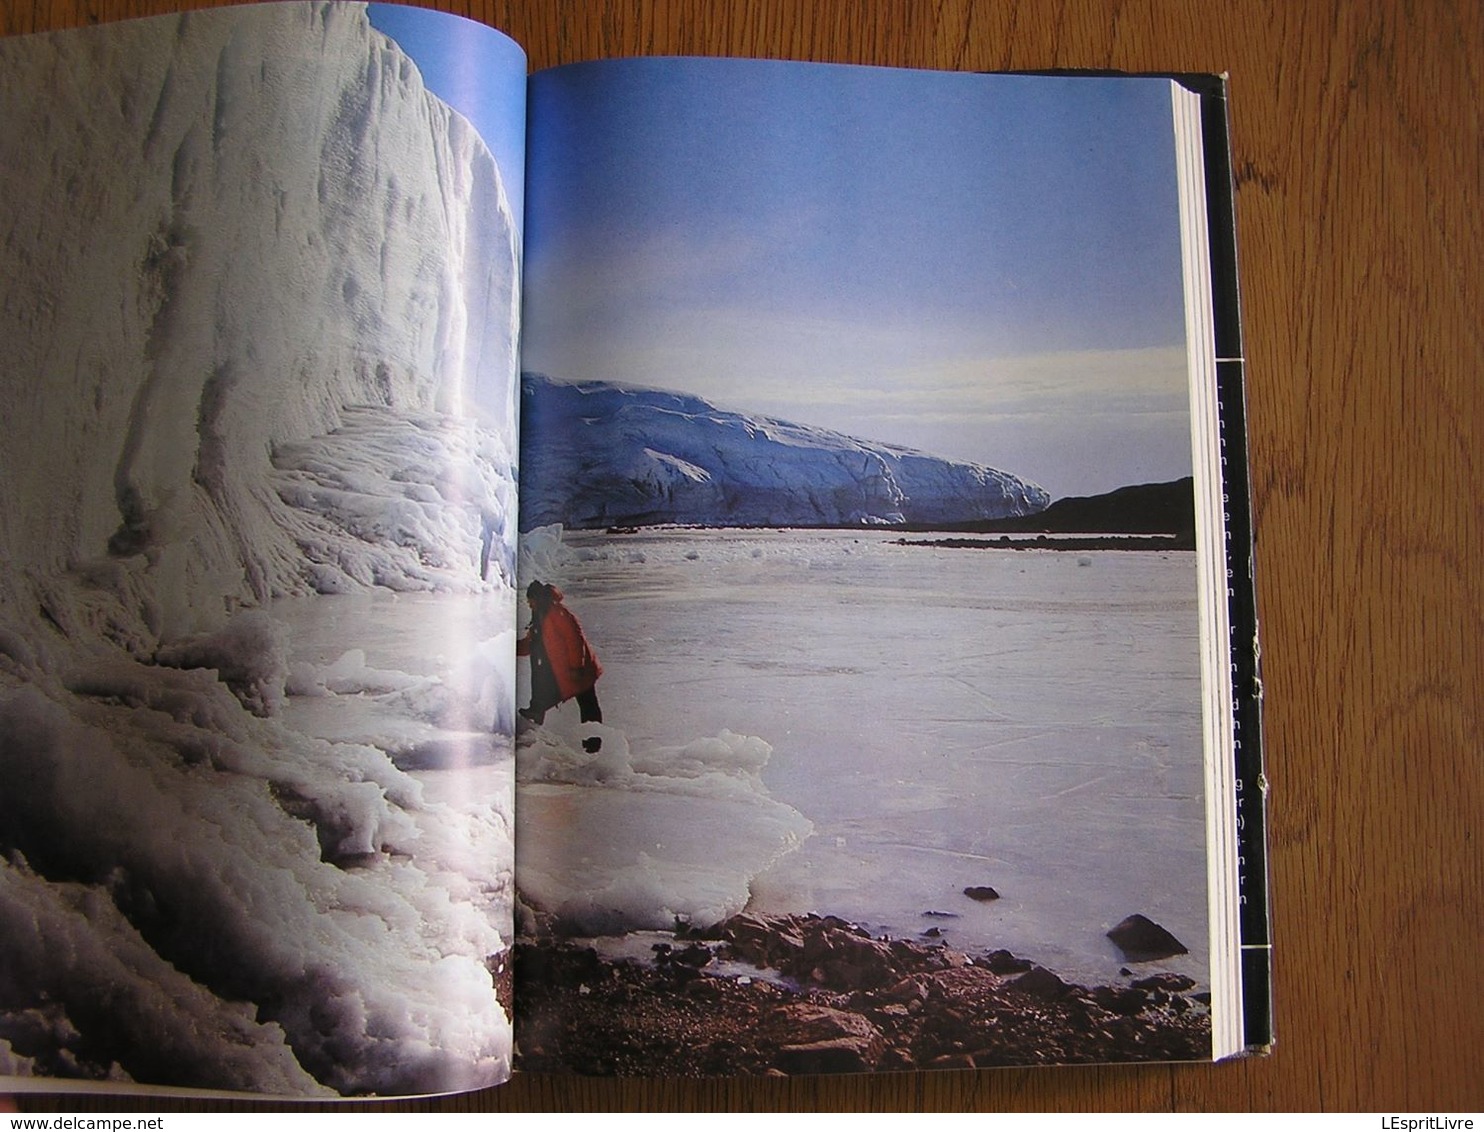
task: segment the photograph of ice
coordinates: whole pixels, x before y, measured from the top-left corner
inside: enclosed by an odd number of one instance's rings
[[[1211,1056],[1207,900],[1189,385],[1170,84],[1158,81],[992,77],[726,60],[639,60],[538,73],[530,88],[521,454],[520,631],[547,638],[549,587],[582,630],[577,646],[518,667],[518,705],[537,708],[517,728],[519,1046],[523,1067],[614,1074],[814,1073]],[[590,652],[602,666],[584,705],[552,695],[544,665]]]
[[[58,1088],[55,1079],[307,1098],[431,1093],[496,1084],[511,1070],[515,469],[519,222],[509,197],[520,163],[426,85],[420,65],[357,4],[288,3],[199,12],[0,42],[0,542],[0,1067],[6,1088]],[[519,135],[525,59],[491,30],[463,23],[465,43],[517,96],[503,132]]]

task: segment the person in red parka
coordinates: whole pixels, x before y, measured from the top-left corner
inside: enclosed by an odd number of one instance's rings
[[[531,665],[531,704],[519,714],[539,725],[549,710],[570,699],[576,698],[582,722],[601,722],[603,718],[594,686],[603,670],[576,617],[564,604],[562,592],[553,585],[534,580],[526,589],[526,598],[531,611],[531,622],[526,634],[517,642],[516,656],[529,656]],[[583,748],[591,753],[600,750],[601,739],[592,737],[583,741]]]

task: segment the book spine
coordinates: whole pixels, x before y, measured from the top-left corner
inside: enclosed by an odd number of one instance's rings
[[[1265,1052],[1273,1043],[1271,945],[1267,858],[1267,782],[1261,729],[1262,695],[1250,476],[1248,458],[1245,367],[1240,318],[1233,190],[1227,119],[1226,81],[1219,78],[1201,90],[1216,343],[1223,514],[1225,533],[1236,771],[1239,929],[1241,948],[1244,1043],[1249,1052]]]

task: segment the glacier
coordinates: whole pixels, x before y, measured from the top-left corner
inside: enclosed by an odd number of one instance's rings
[[[7,282],[3,317],[6,433],[47,438],[45,444],[5,446],[0,471],[12,499],[49,499],[52,505],[8,514],[0,544],[17,570],[55,571],[108,547],[117,559],[147,553],[156,574],[170,573],[182,630],[195,629],[210,602],[257,600],[306,588],[288,505],[264,485],[275,444],[335,432],[349,405],[458,414],[475,405],[497,433],[511,428],[519,296],[514,230],[493,159],[472,126],[425,92],[413,64],[352,5],[291,4],[224,16],[199,12],[55,38],[46,53],[26,39],[5,42],[0,87],[6,118],[0,137],[0,264]]]
[[[519,242],[498,167],[476,130],[426,89],[413,62],[352,3],[280,3],[171,16],[0,42],[0,556],[0,1072],[14,1089],[39,1076],[295,1096],[425,1093],[495,1084],[509,1073],[512,1028],[493,976],[513,934],[513,759],[508,748],[510,661],[497,646],[513,625]],[[393,623],[425,634],[415,655],[361,651],[366,631]],[[364,720],[404,719],[396,744]],[[322,623],[334,631],[311,652],[305,634]],[[371,687],[365,674],[405,668]]]
[[[1051,502],[1046,490],[1011,474],[979,464],[942,459],[899,446],[863,440],[821,428],[724,410],[696,396],[598,381],[562,382],[541,374],[524,373],[521,384],[522,530],[559,524],[572,529],[671,524],[729,527],[939,526],[1034,514]]]

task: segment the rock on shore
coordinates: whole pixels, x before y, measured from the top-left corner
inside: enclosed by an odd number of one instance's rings
[[[593,948],[553,938],[523,941],[516,950],[518,1064],[525,1070],[610,1075],[711,1076],[737,1074],[801,1074],[1092,1062],[1196,1060],[1210,1057],[1209,996],[1189,993],[1194,985],[1182,976],[1159,974],[1116,986],[1086,987],[1067,983],[1053,972],[1003,951],[973,956],[938,945],[878,938],[838,918],[807,915],[765,917],[744,913],[705,931],[677,930],[672,942],[655,944],[653,963],[603,959]]]

